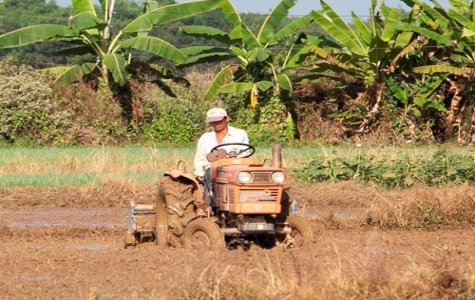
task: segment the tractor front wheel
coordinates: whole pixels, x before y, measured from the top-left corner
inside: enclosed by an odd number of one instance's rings
[[[220,249],[225,247],[224,236],[220,228],[214,223],[208,219],[204,219],[200,218],[192,221],[187,225],[182,236],[182,240],[184,248],[193,249],[203,249],[215,250]]]
[[[298,249],[303,248],[307,246],[311,243],[313,239],[312,237],[312,233],[307,223],[303,218],[295,216],[289,216],[286,220],[291,228],[291,233],[287,235],[277,235],[276,238],[277,242],[283,245],[288,248],[293,249]]]

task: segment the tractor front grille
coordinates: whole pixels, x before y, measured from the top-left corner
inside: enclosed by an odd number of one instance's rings
[[[254,179],[253,183],[260,183],[258,184],[266,183],[270,183],[272,182],[270,178],[272,172],[251,172],[253,175]]]
[[[235,202],[234,192],[234,188],[230,187],[228,191],[229,191],[229,197],[228,199],[230,204],[234,204]]]
[[[249,189],[243,189],[239,191],[240,202],[245,202],[266,201],[276,201],[279,193],[279,189],[255,189],[257,190]]]
[[[253,202],[270,201],[274,201],[278,200],[279,192],[279,188],[261,189],[238,189],[237,194],[235,192],[235,188],[231,187],[228,191],[229,192],[229,196],[228,200],[229,204],[236,204],[236,194],[238,198],[238,202]]]

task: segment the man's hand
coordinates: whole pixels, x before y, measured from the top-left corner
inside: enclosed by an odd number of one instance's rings
[[[203,181],[203,176],[196,176],[196,180],[200,182],[201,184]]]

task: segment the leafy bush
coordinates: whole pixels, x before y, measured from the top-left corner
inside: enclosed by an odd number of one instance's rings
[[[0,117],[0,134],[5,139],[11,142],[19,140],[33,141],[38,144],[46,144],[53,143],[61,137],[63,124],[67,122],[67,114],[60,112],[56,112],[55,107],[54,94],[50,86],[50,82],[48,78],[37,71],[25,65],[18,65],[12,64],[7,58],[0,61],[0,89],[2,92],[0,95],[0,109],[2,113]]]
[[[322,156],[316,158],[300,169],[292,169],[294,178],[309,183],[331,181],[335,182],[349,180],[354,180],[369,184],[373,184],[387,188],[396,188],[394,187],[406,188],[418,183],[430,186],[457,185],[466,185],[475,182],[475,154],[472,150],[468,150],[462,154],[453,152],[446,150],[438,150],[433,153],[431,157],[426,157],[421,154],[411,154],[413,155],[402,154],[395,158],[388,158],[384,159],[369,155],[360,152],[353,157],[348,159],[336,158],[329,159]]]
[[[136,134],[140,135],[140,140],[144,142],[151,142],[159,144],[180,146],[194,144],[200,135],[207,129],[207,125],[204,121],[206,112],[212,105],[211,103],[205,104],[199,100],[200,95],[184,89],[178,91],[180,96],[177,100],[162,93],[157,93],[146,96],[143,102],[143,114],[141,119],[137,128],[133,128]]]

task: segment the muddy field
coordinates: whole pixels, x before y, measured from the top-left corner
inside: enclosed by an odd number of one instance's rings
[[[375,207],[396,199],[427,196],[429,192],[410,192],[381,195],[381,191],[344,184],[330,186],[294,187],[290,195],[299,199],[301,215],[310,221],[316,241],[307,249],[294,251],[279,249],[265,250],[252,246],[250,250],[196,251],[180,249],[161,248],[151,243],[124,249],[123,239],[128,201],[145,202],[152,197],[154,187],[135,187],[126,189],[117,187],[45,189],[21,189],[0,191],[0,250],[0,299],[344,299],[473,299],[475,294],[475,245],[474,232],[470,224],[434,230],[385,229],[368,220],[370,214],[374,216]],[[432,195],[440,196],[445,191],[431,191]],[[458,192],[471,193],[471,189],[467,188]]]

